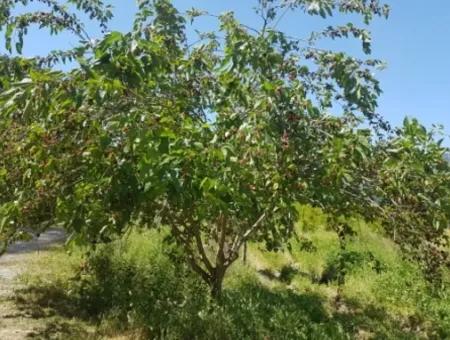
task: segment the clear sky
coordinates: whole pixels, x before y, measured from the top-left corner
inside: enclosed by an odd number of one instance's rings
[[[395,125],[400,124],[405,116],[416,117],[427,126],[434,124],[444,124],[446,134],[450,133],[450,1],[446,0],[409,1],[405,0],[385,0],[393,8],[389,20],[376,19],[369,28],[373,34],[373,56],[387,62],[389,68],[377,74],[384,92],[379,101],[379,112]],[[193,7],[205,9],[213,13],[218,14],[226,10],[233,10],[242,21],[251,26],[257,26],[261,24],[251,10],[257,1],[251,0],[173,0],[174,4],[182,10]],[[317,30],[333,23],[344,24],[355,19],[348,16],[337,16],[330,21],[319,18],[311,19],[301,13],[296,12],[286,15],[280,23],[279,28],[297,37],[305,37],[313,30]],[[29,55],[44,54],[50,50],[58,48],[66,48],[74,45],[75,40],[66,35],[50,39],[47,34],[33,30],[27,39],[24,54]],[[111,29],[124,31],[130,29],[134,12],[136,8],[134,0],[109,0],[115,7],[115,17],[111,24]],[[339,41],[337,44],[326,42],[324,47],[334,47],[360,55],[358,42],[347,42]],[[212,27],[210,20],[199,21],[197,28],[208,29]],[[94,36],[98,33],[93,26],[87,25]],[[4,48],[1,44],[0,53],[4,52]]]

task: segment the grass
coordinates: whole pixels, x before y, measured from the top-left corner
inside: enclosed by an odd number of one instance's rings
[[[339,304],[336,299],[338,286],[333,277],[325,283],[320,283],[325,273],[331,270],[339,249],[337,236],[327,229],[324,216],[316,211],[306,210],[305,220],[298,222],[297,233],[302,237],[291,241],[292,251],[274,253],[265,251],[261,244],[249,244],[248,263],[236,262],[226,276],[224,298],[219,306],[209,299],[208,290],[183,264],[175,247],[168,247],[164,242],[165,235],[154,231],[132,233],[127,239],[98,249],[89,262],[84,261],[82,252],[74,250],[69,254],[61,249],[54,250],[30,262],[27,274],[22,279],[28,288],[17,292],[16,303],[22,308],[53,320],[42,331],[41,337],[66,338],[111,338],[134,339],[158,338],[175,339],[383,339],[438,339],[450,337],[450,290],[432,291],[415,265],[402,259],[394,244],[380,235],[376,225],[366,225],[357,220],[350,221],[358,234],[348,242],[349,265]]]

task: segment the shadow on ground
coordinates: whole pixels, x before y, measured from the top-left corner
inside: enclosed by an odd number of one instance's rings
[[[300,293],[283,288],[277,289],[270,289],[258,283],[245,283],[225,291],[220,311],[231,321],[234,330],[239,330],[239,334],[231,334],[229,338],[254,338],[259,335],[268,334],[267,339],[395,339],[441,338],[439,334],[427,329],[422,329],[418,326],[423,324],[422,319],[394,317],[385,310],[370,304],[365,305],[353,300],[344,300],[338,308],[320,295],[313,292]],[[88,338],[90,333],[81,325],[90,319],[88,315],[83,315],[83,307],[74,297],[70,297],[64,289],[55,284],[28,287],[17,291],[15,301],[20,311],[35,318],[45,318],[49,320],[44,328],[34,332],[31,336],[37,338],[75,339]]]
[[[423,339],[443,339],[447,337],[438,326],[428,323],[419,315],[411,315],[407,317],[399,315],[395,316],[391,315],[383,308],[370,304],[364,305],[360,302],[353,299],[348,299],[344,301],[344,307],[333,313],[333,319],[343,327],[347,333],[352,334],[358,338],[367,339]]]
[[[50,317],[56,315],[66,318],[80,317],[80,311],[77,307],[77,301],[70,297],[68,295],[64,289],[56,285],[46,285],[38,286],[37,285],[17,290],[14,298],[16,305],[20,311],[24,312],[34,318],[41,318]]]
[[[90,335],[83,327],[66,321],[55,320],[46,324],[45,328],[31,332],[28,334],[27,338],[34,339],[62,339],[67,340],[71,339],[75,340],[82,339],[89,339]]]
[[[92,333],[88,330],[90,325],[85,318],[81,318],[82,310],[76,307],[76,301],[69,296],[64,289],[55,285],[35,285],[25,288],[16,290],[13,299],[17,309],[22,316],[28,319],[36,320],[40,327],[35,327],[33,331],[28,333],[27,337],[34,339],[92,339]]]

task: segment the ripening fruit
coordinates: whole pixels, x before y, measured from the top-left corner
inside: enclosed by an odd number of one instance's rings
[[[297,185],[297,189],[301,190],[305,190],[307,188],[306,183],[302,182],[298,182]]]

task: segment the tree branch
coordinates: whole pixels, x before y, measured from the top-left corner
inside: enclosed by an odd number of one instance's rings
[[[172,228],[174,235],[177,240],[182,246],[187,255],[186,255],[188,262],[193,270],[199,274],[205,282],[209,283],[211,278],[211,275],[196,262],[196,257],[193,250],[191,248],[189,239],[185,237],[183,237],[182,233],[178,227],[177,226],[173,226]]]
[[[195,239],[196,243],[197,249],[204,264],[209,272],[213,272],[213,267],[205,251],[202,240],[200,232],[201,232],[199,227],[197,227],[194,234]]]
[[[257,229],[262,222],[266,216],[266,213],[263,213],[258,219],[251,227],[246,233],[245,232],[242,238],[242,242],[246,241],[249,236],[253,233],[255,229]]]
[[[226,233],[225,232],[225,217],[222,215],[220,215],[218,223],[219,229],[218,249],[216,257],[216,267],[225,265],[225,259],[224,249]]]
[[[236,236],[236,237],[230,250],[230,256],[228,260],[228,265],[232,263],[233,261],[237,259],[238,255],[238,252],[244,242],[246,242],[250,236],[259,226],[265,218],[267,213],[263,213],[251,227],[241,236]]]
[[[192,269],[200,275],[205,282],[209,283],[211,279],[211,276],[200,266],[196,263],[195,258],[190,249],[185,248],[186,252],[188,252],[187,259]]]

